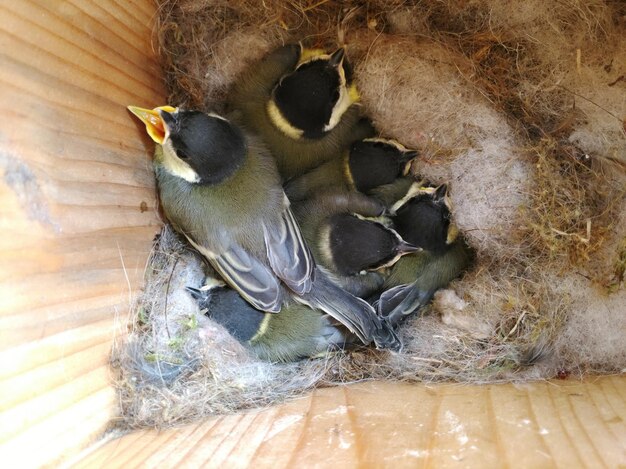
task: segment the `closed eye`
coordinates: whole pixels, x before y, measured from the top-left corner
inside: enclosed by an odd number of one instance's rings
[[[188,155],[185,147],[181,145],[177,145],[175,148],[176,154],[181,160],[185,160],[188,159]]]

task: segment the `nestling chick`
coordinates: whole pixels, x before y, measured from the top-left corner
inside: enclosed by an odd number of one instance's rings
[[[284,303],[294,300],[325,311],[353,331],[366,345],[373,339],[380,348],[399,348],[399,343],[392,330],[379,318],[368,304],[339,288],[317,269],[293,216],[271,156],[257,138],[244,135],[242,130],[221,116],[195,111],[187,111],[166,106],[151,110],[129,107],[146,125],[148,132],[157,143],[154,163],[161,203],[168,219],[208,261],[228,284],[235,289],[255,308],[269,312],[279,312]]]
[[[401,199],[405,197],[408,192],[415,183],[416,182],[413,176],[407,175],[408,176],[401,177],[390,183],[376,187],[370,190],[369,195],[382,203],[389,209],[397,202]]]
[[[423,186],[416,182],[405,198],[392,207],[394,225],[399,234],[408,242],[424,250],[402,258],[394,265],[385,281],[384,291],[378,303],[378,312],[395,325],[404,317],[430,301],[436,290],[443,287],[463,272],[471,262],[472,252],[462,239],[458,237],[458,230],[451,221],[450,206],[447,197],[447,187],[443,185],[436,188]]]
[[[311,199],[294,204],[294,213],[302,229],[302,233],[310,248],[317,263],[327,269],[330,273],[343,288],[358,296],[368,296],[382,286],[383,277],[378,272],[371,272],[394,264],[402,256],[419,249],[407,243],[390,226],[390,222],[381,216],[385,209],[379,202],[360,193],[339,191],[322,193]]]
[[[301,200],[313,196],[321,190],[330,188],[340,190],[353,190],[369,194],[377,187],[389,184],[408,173],[411,161],[419,154],[415,151],[406,149],[403,145],[393,140],[374,138],[369,138],[353,143],[348,151],[344,152],[341,158],[335,158],[325,163],[305,174],[288,182],[285,186],[285,191],[290,200]]]
[[[243,125],[259,134],[272,153],[283,181],[298,176],[323,163],[338,156],[352,142],[373,135],[374,130],[367,120],[362,119],[357,92],[342,48],[331,54],[312,52],[293,44],[278,48],[254,65],[235,82],[229,96],[229,105]]]
[[[321,357],[329,352],[356,346],[360,343],[358,338],[323,312],[295,302],[284,304],[279,315],[256,310],[234,290],[228,287],[217,287],[205,290],[188,287],[187,289],[198,302],[201,309],[205,309],[208,316],[221,325],[236,339],[262,359],[273,362],[293,362],[301,359]]]

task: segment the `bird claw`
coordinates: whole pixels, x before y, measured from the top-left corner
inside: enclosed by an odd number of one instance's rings
[[[382,349],[396,352],[400,352],[402,350],[403,344],[395,332],[391,324],[385,317],[380,318],[381,326],[373,338],[377,349]]]

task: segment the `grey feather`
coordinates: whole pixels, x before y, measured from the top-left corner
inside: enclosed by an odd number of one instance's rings
[[[290,209],[288,207],[284,212],[281,222],[270,229],[264,224],[263,229],[267,250],[268,260],[273,271],[291,290],[300,295],[310,291],[313,278],[315,264],[302,236],[299,228]]]
[[[225,280],[256,308],[268,312],[279,312],[283,300],[280,286],[273,272],[243,249],[230,247],[231,249],[217,256],[209,261]]]

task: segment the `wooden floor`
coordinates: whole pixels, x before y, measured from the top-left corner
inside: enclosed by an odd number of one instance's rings
[[[143,467],[272,467],[342,467],[475,467],[479,468],[502,467],[540,468],[549,467],[578,468],[624,467],[626,463],[626,379],[622,377],[591,378],[585,382],[567,381],[481,386],[440,385],[434,386],[385,383],[366,383],[345,387],[316,390],[310,395],[277,407],[233,416],[211,418],[202,423],[165,431],[141,431],[107,442],[83,457],[75,466],[92,468]]]

